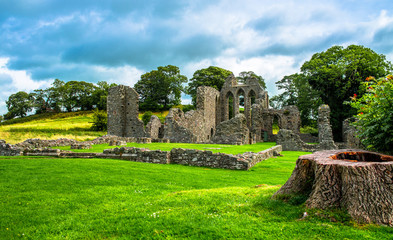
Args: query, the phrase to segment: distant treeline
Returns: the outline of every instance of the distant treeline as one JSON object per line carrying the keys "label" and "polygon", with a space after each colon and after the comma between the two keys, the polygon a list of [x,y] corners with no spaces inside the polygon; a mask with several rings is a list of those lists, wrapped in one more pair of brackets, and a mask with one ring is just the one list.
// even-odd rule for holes
{"label": "distant treeline", "polygon": [[8,120],[17,117],[24,117],[29,113],[34,111],[35,114],[50,112],[69,112],[81,110],[91,110],[95,109],[106,110],[106,106],[108,91],[110,87],[116,86],[116,84],[110,84],[104,81],[99,82],[95,84],[82,81],[73,81],[65,82],[58,79],[55,79],[51,86],[46,89],[38,89],[31,93],[28,93],[21,91],[11,95],[6,102],[8,113],[4,115],[4,119]]}

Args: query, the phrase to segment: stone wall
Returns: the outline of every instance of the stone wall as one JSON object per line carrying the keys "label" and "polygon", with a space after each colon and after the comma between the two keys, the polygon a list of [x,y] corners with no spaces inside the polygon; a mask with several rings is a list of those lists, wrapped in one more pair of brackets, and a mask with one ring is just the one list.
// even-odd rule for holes
{"label": "stone wall", "polygon": [[28,156],[46,156],[70,158],[106,158],[117,159],[140,162],[163,164],[178,164],[194,166],[231,169],[242,170],[248,170],[256,164],[271,157],[279,155],[282,150],[281,146],[275,146],[271,148],[257,153],[248,152],[243,154],[234,155],[219,153],[213,153],[209,151],[194,150],[177,148],[173,149],[169,152],[164,151],[135,148],[129,148],[125,147],[109,149],[104,150],[103,153],[86,153],[66,151],[62,151],[58,149],[43,148],[37,149],[27,149],[23,151],[23,155]]}
{"label": "stone wall", "polygon": [[160,130],[162,126],[160,119],[157,116],[153,115],[152,115],[150,119],[150,120],[146,126],[146,133],[152,138],[156,138],[156,139],[160,137]]}
{"label": "stone wall", "polygon": [[318,108],[318,133],[320,146],[320,150],[325,150],[338,149],[334,142],[333,137],[332,129],[330,123],[330,108],[328,105],[324,104]]}
{"label": "stone wall", "polygon": [[118,85],[109,89],[107,101],[108,125],[108,134],[117,136],[126,137],[148,137],[144,129],[144,125],[142,121],[138,119],[139,107],[139,96],[137,92],[130,87],[122,85]]}
{"label": "stone wall", "polygon": [[295,106],[287,106],[280,110],[266,108],[260,104],[254,104],[252,107],[252,124],[251,131],[253,136],[256,142],[261,142],[265,140],[265,135],[267,135],[267,141],[274,141],[275,137],[273,134],[273,126],[275,122],[277,122],[279,129],[287,129],[299,134],[300,132],[300,114],[298,108]]}
{"label": "stone wall", "polygon": [[4,140],[0,140],[0,156],[17,156],[21,155],[22,151],[22,148],[14,145],[8,144]]}
{"label": "stone wall", "polygon": [[349,118],[343,121],[343,130],[342,128],[343,134],[343,140],[346,145],[346,148],[351,148],[364,149],[364,147],[360,140],[357,136],[357,131],[355,127],[351,125],[355,120],[354,118]]}
{"label": "stone wall", "polygon": [[215,134],[212,139],[213,143],[224,144],[241,145],[250,143],[249,132],[247,125],[246,118],[244,114],[238,114],[233,118],[229,120],[220,123],[216,128]]}
{"label": "stone wall", "polygon": [[211,138],[214,133],[216,124],[216,111],[218,100],[219,92],[213,88],[209,87],[199,87],[197,90],[197,109],[184,114],[182,110],[175,108],[170,110],[165,120],[164,131],[164,138],[170,139],[171,142],[199,143],[210,142]]}

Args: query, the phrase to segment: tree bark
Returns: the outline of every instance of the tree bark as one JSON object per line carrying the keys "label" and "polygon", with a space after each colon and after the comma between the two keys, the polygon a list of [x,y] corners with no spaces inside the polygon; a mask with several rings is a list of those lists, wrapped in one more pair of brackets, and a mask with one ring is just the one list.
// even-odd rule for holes
{"label": "tree bark", "polygon": [[345,210],[350,214],[352,218],[360,223],[375,223],[384,225],[393,226],[393,157],[376,153],[359,150],[345,149],[347,150],[334,150],[317,152],[313,154],[309,155],[300,156],[296,163],[296,167],[288,181],[272,196],[276,198],[282,195],[308,195],[306,203],[307,208],[318,208],[322,209],[335,208],[341,208]]}

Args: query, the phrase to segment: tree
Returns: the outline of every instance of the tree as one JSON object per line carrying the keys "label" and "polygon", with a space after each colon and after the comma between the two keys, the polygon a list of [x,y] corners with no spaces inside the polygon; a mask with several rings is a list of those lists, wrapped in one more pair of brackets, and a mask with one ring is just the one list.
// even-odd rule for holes
{"label": "tree", "polygon": [[96,108],[102,110],[106,110],[107,108],[107,99],[109,88],[116,86],[118,84],[111,83],[113,84],[109,84],[105,81],[99,81],[92,94],[92,101]]}
{"label": "tree", "polygon": [[266,89],[266,84],[264,78],[261,76],[256,75],[253,71],[244,71],[238,74],[240,75],[237,77],[236,77],[239,83],[243,83],[244,84],[246,83],[246,79],[251,78],[256,78],[263,89]]}
{"label": "tree", "polygon": [[389,75],[385,78],[376,79],[373,77],[368,77],[365,82],[362,83],[361,88],[364,93],[362,97],[358,97],[358,95],[354,94],[349,103],[359,113],[354,117],[358,120],[353,123],[357,128],[359,133],[359,137],[362,143],[369,149],[383,152],[393,154],[393,75]]}
{"label": "tree", "polygon": [[193,105],[196,105],[196,101],[197,89],[200,86],[209,86],[216,89],[216,90],[220,91],[227,77],[234,73],[231,72],[231,71],[223,69],[218,67],[212,66],[209,67],[204,69],[202,69],[198,70],[194,73],[192,78],[191,78],[187,88],[186,89],[186,93],[190,95],[192,97],[192,101]]}
{"label": "tree", "polygon": [[385,76],[392,70],[392,66],[390,62],[386,60],[385,56],[376,53],[370,49],[362,46],[351,45],[346,48],[339,46],[334,46],[323,52],[314,54],[310,60],[305,62],[301,68],[302,73],[306,76],[308,82],[312,88],[317,91],[324,104],[328,104],[332,110],[331,115],[333,133],[337,141],[341,139],[341,135],[342,121],[351,116],[354,112],[349,105],[345,105],[344,101],[348,100],[354,93],[360,96],[364,93],[359,88],[360,84],[366,77],[371,76],[378,78]]}
{"label": "tree", "polygon": [[172,65],[168,65],[164,67],[160,66],[157,69],[142,75],[140,80],[134,85],[134,89],[140,94],[140,109],[146,110],[150,110],[167,109],[173,105],[177,105],[181,103],[181,92],[183,92],[183,88],[182,84],[187,82],[187,77],[180,74],[180,71],[178,67]]}
{"label": "tree", "polygon": [[275,82],[279,90],[284,90],[284,92],[271,98],[270,100],[272,107],[277,108],[281,108],[285,106],[293,105],[297,106],[300,112],[301,121],[303,126],[308,126],[314,124],[318,112],[318,108],[322,103],[317,91],[313,90],[309,84],[305,75],[300,73],[296,73],[288,76],[284,76],[282,80]]}
{"label": "tree", "polygon": [[33,102],[34,100],[32,95],[27,93],[23,91],[20,91],[16,93],[11,95],[6,102],[6,107],[7,105],[8,112],[6,115],[6,119],[11,119],[18,116],[19,117],[25,117],[29,111],[31,111],[33,107]]}

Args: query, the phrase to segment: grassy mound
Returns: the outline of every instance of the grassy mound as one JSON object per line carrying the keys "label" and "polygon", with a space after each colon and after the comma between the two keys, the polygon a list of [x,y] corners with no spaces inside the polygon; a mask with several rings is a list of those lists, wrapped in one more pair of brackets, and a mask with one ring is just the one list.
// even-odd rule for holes
{"label": "grassy mound", "polygon": [[29,138],[51,139],[66,138],[74,139],[80,141],[91,140],[97,137],[105,135],[107,132],[101,132],[91,131],[93,113],[89,110],[84,112],[60,113],[52,113],[40,114],[18,119],[14,119],[9,121],[3,122],[0,126],[0,139],[4,139],[9,143],[16,143],[21,142]]}

